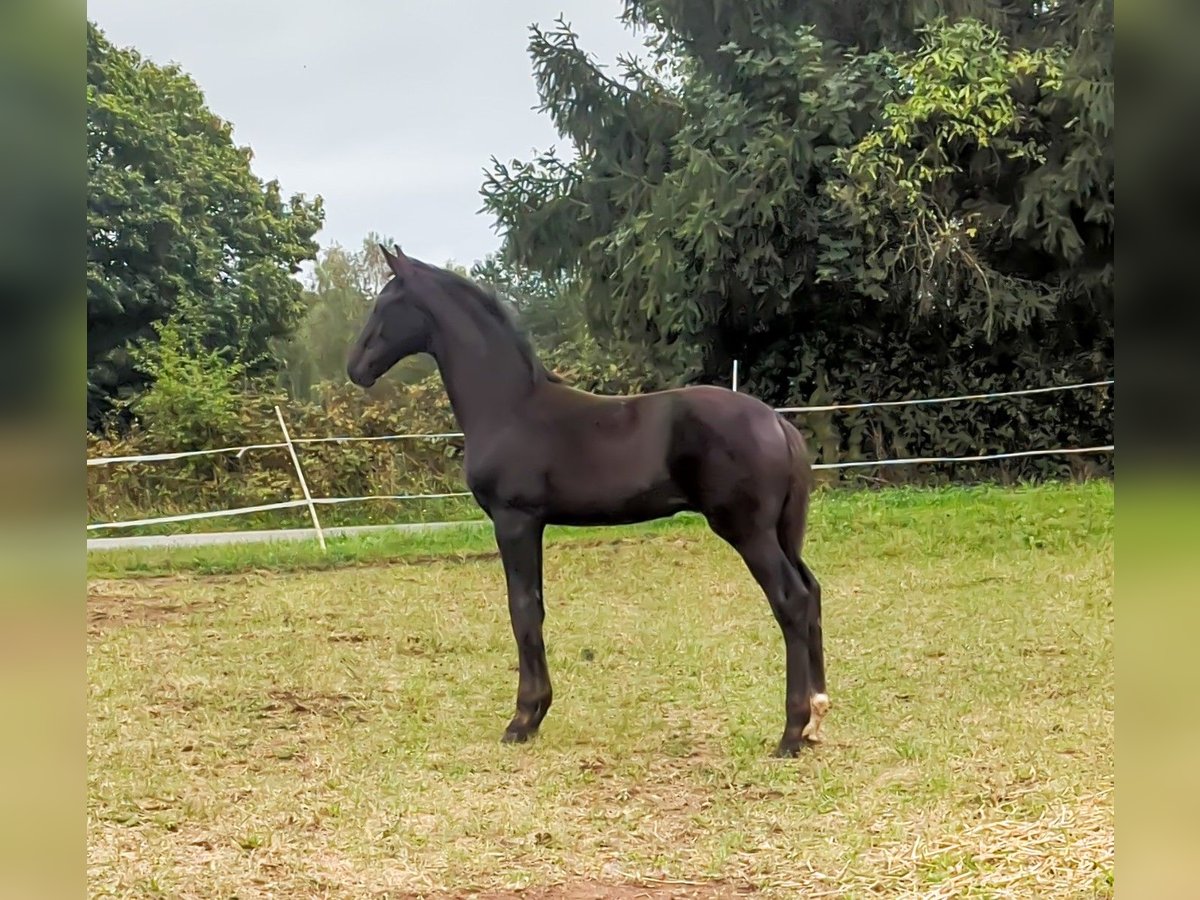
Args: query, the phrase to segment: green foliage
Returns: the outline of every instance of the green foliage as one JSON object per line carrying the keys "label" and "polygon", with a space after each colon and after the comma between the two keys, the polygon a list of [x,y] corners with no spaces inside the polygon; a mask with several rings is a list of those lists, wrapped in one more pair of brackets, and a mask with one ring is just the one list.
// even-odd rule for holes
{"label": "green foliage", "polygon": [[860,195],[885,185],[908,207],[914,207],[924,191],[941,179],[953,177],[959,171],[949,150],[964,144],[981,149],[991,147],[1006,161],[1023,159],[1038,163],[1044,162],[1047,149],[1042,134],[1021,135],[1022,119],[1013,95],[1014,85],[1028,79],[1039,93],[1061,89],[1065,51],[1059,47],[1010,51],[1001,37],[975,20],[952,24],[940,20],[921,30],[928,40],[914,55],[889,58],[896,67],[895,81],[903,86],[882,110],[883,126],[872,131],[848,153],[847,171],[858,178]]}
{"label": "green foliage", "polygon": [[522,325],[530,334],[551,344],[561,339],[577,335],[584,326],[582,311],[576,300],[567,290],[567,281],[558,272],[549,277],[512,261],[501,254],[489,254],[485,259],[475,264],[467,274],[473,280],[494,290],[511,304],[519,316]]}
{"label": "green foliage", "polygon": [[239,414],[247,366],[239,361],[228,362],[219,351],[206,348],[195,338],[179,317],[155,324],[157,340],[139,345],[132,354],[136,367],[149,378],[149,386],[128,404],[143,428],[172,448],[185,449],[211,447],[218,441],[236,441],[240,435]]}
{"label": "green foliage", "polygon": [[586,312],[576,289],[561,272],[549,277],[512,261],[502,254],[492,254],[471,268],[470,278],[494,290],[511,304],[547,367],[566,380],[584,389],[612,393],[645,390],[660,386],[661,379],[652,348],[626,345],[606,348],[597,341],[587,322]]}
{"label": "green foliage", "polygon": [[87,65],[88,260],[87,265],[88,343],[88,425],[97,428],[115,398],[133,395],[146,384],[129,351],[138,341],[155,339],[154,325],[185,305],[199,319],[189,323],[222,358],[256,367],[267,366],[269,342],[295,325],[303,311],[300,283],[293,278],[301,262],[316,255],[314,236],[323,220],[321,200],[295,195],[285,201],[277,181],[261,182],[251,171],[251,150],[233,144],[231,126],[208,109],[195,82],[175,66],[159,66],[142,59],[136,52],[112,46],[95,26],[89,22]]}
{"label": "green foliage", "polygon": [[[952,24],[940,19],[921,31],[924,43],[914,54],[892,58],[894,86],[878,126],[838,155],[846,178],[827,184],[828,192],[843,204],[845,222],[878,243],[858,242],[853,285],[865,294],[882,300],[890,293],[915,298],[923,312],[939,301],[990,340],[998,327],[1027,328],[1036,318],[1050,317],[1072,288],[1059,277],[1032,278],[1028,272],[1007,264],[1019,260],[1013,237],[1037,232],[1020,222],[1020,209],[1003,202],[1009,191],[1029,188],[1020,181],[1043,171],[1055,152],[1051,119],[1060,100],[1068,54],[1063,46],[1012,50],[1000,35],[974,20]],[[1084,243],[1069,215],[1045,224],[1048,234],[1034,237],[1043,252],[1056,253],[1062,270],[1079,259]],[[843,277],[835,247],[825,251],[820,274],[831,281]]]}
{"label": "green foliage", "polygon": [[[1019,5],[966,0],[762,0],[741,4],[655,0],[627,3],[626,20],[649,28],[649,62],[622,61],[615,76],[594,65],[567,26],[533,31],[530,48],[543,107],[576,152],[572,158],[547,152],[528,162],[495,163],[483,187],[485,206],[499,218],[513,264],[563,280],[563,290],[578,297],[591,331],[606,348],[640,347],[651,353],[666,381],[726,381],[733,358],[743,361],[748,389],[777,404],[929,396],[1107,377],[1113,366],[1112,287],[1113,222],[1111,4],[1098,0],[1077,4]],[[803,423],[827,455],[851,459],[900,453],[974,453],[1058,444],[1107,442],[1111,404],[1106,395],[1010,404],[812,417]],[[1058,471],[1058,462],[1036,462],[1022,473]]]}
{"label": "green foliage", "polygon": [[[378,245],[390,245],[392,241],[372,232],[365,237],[358,251],[352,251],[336,245],[321,252],[303,296],[304,315],[290,336],[275,342],[274,348],[283,384],[291,397],[302,400],[314,400],[323,384],[344,384],[347,380],[345,367],[348,349],[359,333],[378,294],[391,276]],[[399,364],[390,377],[405,382],[419,380],[433,371],[430,360],[410,359]]]}
{"label": "green foliage", "polygon": [[[282,440],[273,407],[280,404],[293,438],[454,432],[457,428],[437,374],[407,385],[387,379],[367,393],[347,383],[319,385],[309,401],[288,400],[273,393],[263,379],[248,381],[221,375],[217,356],[190,357],[174,328],[164,327],[156,371],[162,379],[138,399],[139,424],[121,435],[89,436],[88,457],[119,456],[275,442]],[[268,449],[149,463],[88,467],[88,521],[115,521],[271,503],[301,497],[291,460],[284,449]],[[297,448],[313,496],[360,496],[461,491],[461,440],[403,440],[374,442],[300,444]],[[436,519],[462,513],[444,500],[427,504],[374,502],[364,506],[330,507],[321,511],[324,523],[389,521],[426,515]],[[307,511],[273,513],[260,520],[216,519],[185,523],[183,530],[306,525]]]}

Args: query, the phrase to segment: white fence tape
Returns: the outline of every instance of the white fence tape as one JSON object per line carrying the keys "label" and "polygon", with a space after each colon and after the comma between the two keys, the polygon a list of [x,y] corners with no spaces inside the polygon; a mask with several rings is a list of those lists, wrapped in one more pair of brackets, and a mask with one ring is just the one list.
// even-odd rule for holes
{"label": "white fence tape", "polygon": [[322,504],[334,504],[360,502],[376,500],[399,501],[455,498],[472,496],[471,492],[467,491],[460,492],[434,493],[403,495],[376,495],[341,498],[315,498],[313,503]]}
{"label": "white fence tape", "polygon": [[116,464],[173,460],[199,456],[235,453],[240,456],[248,450],[286,448],[286,444],[282,442],[269,443],[198,450],[109,457],[97,457],[87,459],[87,467]]}
{"label": "white fence tape", "polygon": [[944,403],[964,401],[988,400],[1053,392],[1105,386],[1115,384],[1113,379],[1057,386],[1009,391],[933,398],[826,405],[822,406],[802,406],[777,408],[776,412],[787,413],[839,411],[845,410]]}
{"label": "white fence tape", "polygon": [[[312,498],[229,509],[86,525],[87,531],[147,526],[243,515],[293,508],[373,501],[408,501],[455,498],[472,496],[469,491],[456,492],[321,498]],[[775,409],[781,413],[823,412],[844,410],[986,400],[1106,386],[1116,383],[1113,379],[1066,385],[945,397],[816,406],[785,407]],[[920,464],[963,463],[1052,455],[1071,455],[1113,452],[1116,447],[1110,444],[1083,448],[1056,448],[959,457],[922,457],[815,464],[814,470],[826,470]],[[286,441],[220,448],[126,456],[88,458],[87,466],[172,460],[205,455],[235,453],[239,456],[250,450],[289,448]],[[412,439],[434,440],[464,437],[460,431],[426,434],[421,433],[374,436],[340,436],[291,439],[290,444],[373,442]]]}
{"label": "white fence tape", "polygon": [[[87,524],[86,530],[112,529],[172,523],[229,516],[245,515],[260,512],[309,506],[309,501],[303,499],[262,505],[195,513],[187,513],[161,517],[115,522]],[[451,492],[407,495],[378,495],[343,498],[311,498],[311,504],[324,505],[382,500],[399,501],[461,497],[471,496],[470,492]]]}
{"label": "white fence tape", "polygon": [[118,522],[87,524],[87,531],[107,529],[154,525],[239,515],[307,506],[307,500],[294,500],[246,507],[141,519]]}
{"label": "white fence tape", "polygon": [[1114,451],[1114,444],[1082,448],[1062,448],[1022,451],[983,455],[956,457],[924,457],[880,460],[855,461],[839,463],[813,465],[813,470],[819,470],[934,463],[957,463],[1052,455],[1088,454]]}
{"label": "white fence tape", "polygon": [[[815,470],[940,463],[960,463],[1050,455],[1092,454],[1115,451],[1114,444],[1081,448],[1058,448],[961,457],[926,457],[857,461],[813,465]],[[296,500],[265,505],[126,521],[90,524],[86,526],[88,531],[173,523],[194,520],[250,514],[258,512],[307,506],[308,500]],[[341,498],[311,498],[311,504],[325,505],[374,501],[404,501],[464,497],[471,496],[469,491],[402,495],[377,495]]]}
{"label": "white fence tape", "polygon": [[294,443],[340,443],[385,441],[409,439],[425,439],[429,440],[438,439],[460,438],[465,436],[460,432],[445,432],[441,433],[424,433],[400,434],[377,436],[341,436],[292,439]]}
{"label": "white fence tape", "polygon": [[[1110,379],[1083,383],[1009,391],[944,397],[815,406],[776,407],[776,412],[786,413],[821,412],[871,408],[986,400],[1112,385],[1116,381]],[[109,457],[87,458],[88,467],[124,463],[166,461],[199,456],[234,453],[240,456],[250,450],[287,448],[287,443],[275,442],[198,450]],[[298,444],[376,442],[412,439],[438,440],[464,437],[461,432],[443,432],[382,435],[378,436],[344,436],[293,438],[291,443]]]}
{"label": "white fence tape", "polygon": [[[165,461],[200,456],[233,453],[239,457],[248,451],[254,450],[287,448],[287,444],[283,442],[274,442],[198,450],[125,456],[88,458],[87,463],[88,467],[124,463]],[[421,439],[432,440],[464,437],[460,431],[459,432],[399,434],[378,436],[344,436],[301,438],[292,438],[292,444],[302,444],[372,442],[412,439]]]}

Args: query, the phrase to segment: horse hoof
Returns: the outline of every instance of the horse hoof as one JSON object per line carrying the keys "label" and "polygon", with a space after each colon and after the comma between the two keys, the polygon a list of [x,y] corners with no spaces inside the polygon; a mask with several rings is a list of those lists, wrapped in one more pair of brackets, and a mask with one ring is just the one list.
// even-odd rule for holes
{"label": "horse hoof", "polygon": [[802,751],[811,745],[810,741],[806,739],[802,739],[798,741],[788,740],[786,739],[781,741],[773,754],[773,758],[780,758],[785,759],[798,757]]}
{"label": "horse hoof", "polygon": [[508,729],[503,734],[500,742],[508,744],[528,742],[536,733],[536,731]]}

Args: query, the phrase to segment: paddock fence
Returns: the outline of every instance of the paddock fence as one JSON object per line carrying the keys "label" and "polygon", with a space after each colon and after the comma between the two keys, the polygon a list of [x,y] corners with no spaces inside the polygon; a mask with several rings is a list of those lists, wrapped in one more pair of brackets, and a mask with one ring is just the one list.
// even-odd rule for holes
{"label": "paddock fence", "polygon": [[[242,516],[274,511],[307,508],[313,524],[313,533],[323,548],[326,540],[318,512],[319,507],[343,504],[362,504],[377,501],[402,502],[470,497],[470,491],[323,497],[311,497],[297,449],[307,445],[418,440],[433,441],[463,438],[462,432],[408,433],[368,436],[344,435],[317,437],[291,437],[282,411],[276,406],[275,411],[281,433],[281,441],[123,456],[92,457],[85,460],[88,467],[161,463],[202,456],[232,454],[239,458],[250,452],[269,450],[287,450],[303,497],[263,504],[127,520],[87,523],[87,532],[169,525],[183,522]],[[991,402],[1009,398],[1072,391],[1107,388],[1115,384],[1114,378],[1072,384],[950,396],[803,406],[776,407],[776,413],[795,415],[881,408],[971,402]],[[1037,448],[976,455],[915,457],[816,463],[814,470],[833,470],[899,466],[973,463],[1043,456],[1073,456],[1115,453],[1115,444],[1093,446]],[[737,372],[735,366],[733,386],[737,388]]]}

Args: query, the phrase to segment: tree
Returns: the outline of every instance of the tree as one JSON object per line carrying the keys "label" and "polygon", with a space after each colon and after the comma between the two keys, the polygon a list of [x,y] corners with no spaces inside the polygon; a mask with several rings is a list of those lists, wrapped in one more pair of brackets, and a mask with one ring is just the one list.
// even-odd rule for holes
{"label": "tree", "polygon": [[893,87],[882,111],[882,123],[839,157],[844,176],[829,187],[841,204],[834,214],[860,236],[870,232],[874,244],[859,239],[855,287],[880,299],[889,291],[917,299],[924,309],[935,301],[948,303],[959,317],[980,324],[988,337],[1007,326],[1025,329],[1043,323],[1077,302],[1096,304],[1092,312],[1111,317],[1113,227],[1115,208],[1111,134],[1113,117],[1111,72],[1095,71],[1097,42],[1111,37],[1098,4],[1092,10],[1094,21],[1073,41],[1074,51],[1061,42],[1024,50],[977,21],[936,21],[920,31],[923,41],[917,52],[894,58]]}
{"label": "tree", "polygon": [[[1025,381],[1037,384],[1111,373],[1113,220],[1111,2],[1039,3],[1014,0],[628,0],[625,19],[648,30],[646,61],[624,59],[614,75],[592,62],[567,24],[532,31],[530,50],[543,107],[575,151],[574,159],[547,152],[529,161],[495,162],[483,188],[485,206],[497,217],[511,259],[544,275],[563,273],[597,335],[609,344],[656,347],[675,380],[725,381],[733,357],[748,365],[751,389],[775,402],[897,396]],[[867,453],[865,442],[896,453],[906,430],[940,441],[939,451],[1003,440],[1029,424],[1003,418],[940,421],[929,411],[927,420],[889,423],[849,415],[836,438],[844,451]],[[1102,410],[1067,405],[1063,418],[1048,416],[1045,433],[1090,434],[1103,427]]]}
{"label": "tree", "polygon": [[240,437],[240,413],[245,402],[246,370],[244,365],[224,359],[221,354],[196,343],[191,330],[184,321],[186,310],[154,325],[157,340],[140,344],[132,350],[134,365],[153,380],[129,403],[142,428],[168,448],[218,446]]}
{"label": "tree", "polygon": [[[335,244],[321,252],[303,292],[303,316],[291,335],[274,342],[274,352],[286,390],[295,398],[311,399],[314,388],[324,384],[344,384],[346,380],[346,360],[349,347],[359,334],[375,299],[392,275],[379,249],[380,245],[391,246],[394,240],[371,232],[363,240],[358,250],[350,250]],[[421,379],[433,371],[432,362],[410,357],[393,370],[391,382],[407,383]],[[465,275],[467,270],[448,264]]]}
{"label": "tree", "polygon": [[87,65],[88,259],[88,425],[99,426],[115,398],[135,394],[147,383],[129,353],[138,342],[156,340],[154,326],[185,304],[195,312],[186,323],[204,346],[253,370],[269,365],[269,341],[291,330],[303,313],[300,283],[293,277],[316,252],[314,237],[324,220],[321,199],[294,195],[286,202],[276,181],[261,182],[251,171],[252,151],[234,144],[230,125],[209,110],[196,83],[176,66],[159,66],[142,59],[135,51],[112,46],[97,27],[89,21]]}
{"label": "tree", "polygon": [[634,345],[619,346],[616,353],[600,345],[589,327],[585,307],[574,284],[561,272],[548,276],[515,262],[503,253],[493,253],[474,265],[469,274],[472,279],[492,289],[511,304],[544,363],[561,377],[585,389],[612,392],[654,388],[662,383],[654,347]]}
{"label": "tree", "polygon": [[548,344],[572,335],[582,322],[582,315],[578,306],[566,292],[566,280],[559,275],[549,277],[513,261],[500,253],[492,253],[473,265],[469,274],[472,279],[491,288],[511,302],[520,317],[522,324],[535,339],[542,339]]}
{"label": "tree", "polygon": [[[882,300],[882,282],[907,299],[921,296],[921,287],[894,277],[899,268],[924,273],[946,247],[916,247],[879,229],[900,227],[896,215],[932,202],[970,252],[953,255],[936,288],[961,284],[970,301],[988,300],[985,321],[1009,300],[1013,322],[1050,311],[1044,301],[1090,243],[1090,271],[1072,273],[1110,291],[1111,231],[1111,72],[1105,60],[1111,28],[1103,3],[1090,4],[1090,19],[1069,5],[943,3],[1004,23],[1015,39],[1041,38],[1049,48],[1008,53],[1005,36],[974,19],[957,25],[936,18],[921,27],[919,11],[939,4],[818,2],[690,3],[666,1],[628,4],[627,18],[652,29],[653,66],[624,61],[620,80],[606,75],[589,60],[568,27],[533,32],[531,50],[544,107],[579,153],[570,163],[549,152],[530,163],[497,164],[484,187],[486,206],[498,216],[515,260],[541,272],[570,272],[582,291],[593,324],[623,340],[675,343],[680,369],[695,365],[707,377],[726,367],[729,354],[762,350],[759,337],[823,301],[857,304],[864,296]],[[898,115],[906,117],[911,152],[939,157],[936,185],[931,162],[903,211],[895,208],[894,181],[877,177],[880,147],[900,143]],[[945,121],[960,113],[974,120],[974,135],[955,133]],[[963,92],[951,109],[927,106],[937,91]],[[1014,228],[1041,248],[1013,247],[999,235]],[[971,92],[972,79],[987,67],[991,93]],[[1082,118],[1089,125],[1080,141],[1064,127]],[[1054,243],[1063,256],[1048,261],[1037,256]],[[1065,41],[1089,35],[1069,57]],[[878,248],[893,245],[880,266]]]}

